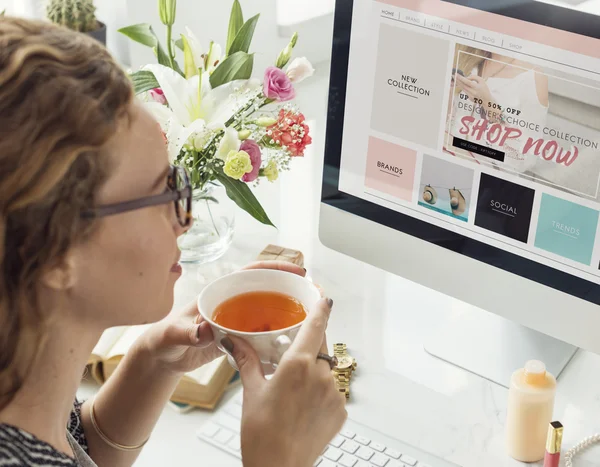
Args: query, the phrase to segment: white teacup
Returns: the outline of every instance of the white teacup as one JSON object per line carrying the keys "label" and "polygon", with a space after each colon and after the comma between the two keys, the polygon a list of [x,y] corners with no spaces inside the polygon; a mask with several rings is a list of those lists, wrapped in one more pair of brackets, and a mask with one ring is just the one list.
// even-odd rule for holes
{"label": "white teacup", "polygon": [[[214,322],[213,317],[216,308],[225,301],[235,296],[246,293],[264,291],[281,293],[292,297],[302,303],[309,314],[314,309],[321,297],[320,293],[316,286],[306,278],[284,271],[264,269],[255,269],[235,272],[222,277],[211,283],[203,289],[198,298],[198,308],[201,315],[211,326],[217,346],[224,351],[220,341],[227,335],[233,335],[244,339],[254,348],[263,364],[263,369],[266,375],[272,374],[278,365],[285,351],[289,349],[300,328],[302,323],[283,329],[265,332],[246,332],[229,329]],[[237,369],[235,362],[228,354],[229,363]]]}

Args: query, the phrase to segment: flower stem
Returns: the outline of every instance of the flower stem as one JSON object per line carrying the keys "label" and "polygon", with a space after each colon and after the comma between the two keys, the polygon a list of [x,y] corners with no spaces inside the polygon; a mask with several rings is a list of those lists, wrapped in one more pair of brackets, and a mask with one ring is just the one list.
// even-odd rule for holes
{"label": "flower stem", "polygon": [[205,200],[209,214],[210,217],[213,224],[213,226],[219,238],[221,238],[221,236],[219,232],[213,217],[212,212],[209,205],[210,201],[208,200],[209,199]]}
{"label": "flower stem", "polygon": [[168,24],[167,29],[167,46],[169,57],[170,65],[173,70],[174,68],[174,61],[175,55],[173,50],[172,37],[172,26]]}

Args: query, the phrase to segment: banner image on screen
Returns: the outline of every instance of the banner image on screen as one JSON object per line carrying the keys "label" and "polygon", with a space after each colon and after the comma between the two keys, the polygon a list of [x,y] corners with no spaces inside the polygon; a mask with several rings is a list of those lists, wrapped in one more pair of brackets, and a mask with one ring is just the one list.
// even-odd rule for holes
{"label": "banner image on screen", "polygon": [[[600,89],[576,76],[563,74],[559,76],[550,69],[487,50],[457,44],[450,79],[450,92],[444,150],[450,154],[486,164],[589,199],[598,200],[598,188],[600,176]],[[578,100],[574,96],[585,98],[585,102]]]}

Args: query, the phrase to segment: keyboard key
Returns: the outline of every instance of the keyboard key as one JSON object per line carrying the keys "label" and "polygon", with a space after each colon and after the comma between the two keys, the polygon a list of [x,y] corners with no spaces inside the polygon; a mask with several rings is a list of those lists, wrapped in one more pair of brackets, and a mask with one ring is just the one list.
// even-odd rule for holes
{"label": "keyboard key", "polygon": [[234,435],[233,433],[226,429],[225,428],[221,428],[214,438],[216,441],[222,444],[227,444]]}
{"label": "keyboard key", "polygon": [[354,467],[372,467],[372,464],[369,463],[363,460],[358,460],[357,465],[356,463]]}
{"label": "keyboard key", "polygon": [[388,457],[378,453],[376,453],[370,460],[371,464],[372,464],[378,467],[385,467],[389,460],[389,458]]}
{"label": "keyboard key", "polygon": [[237,404],[230,404],[225,408],[225,412],[237,419],[241,421],[242,415],[242,406]]}
{"label": "keyboard key", "polygon": [[388,448],[388,449],[385,450],[385,454],[395,459],[399,459],[401,455],[401,453],[399,452]]}
{"label": "keyboard key", "polygon": [[339,460],[343,453],[339,449],[331,447],[325,452],[324,457],[335,462]]}
{"label": "keyboard key", "polygon": [[317,467],[337,467],[335,463],[327,459],[323,459],[321,463],[317,465],[319,466]]}
{"label": "keyboard key", "polygon": [[329,444],[337,448],[340,448],[344,442],[345,440],[345,438],[340,435],[337,435]]}
{"label": "keyboard key", "polygon": [[356,456],[364,460],[370,460],[374,453],[371,449],[368,448],[363,446],[356,452]]}
{"label": "keyboard key", "polygon": [[370,444],[371,440],[365,437],[361,436],[357,436],[353,439],[357,442],[361,444],[366,446]]}
{"label": "keyboard key", "polygon": [[357,435],[355,433],[349,430],[343,430],[341,433],[341,435],[349,439],[355,439],[353,438]]}
{"label": "keyboard key", "polygon": [[241,449],[241,440],[239,436],[237,435],[236,434],[230,442],[229,440],[228,446],[232,449],[236,451],[240,451]]}
{"label": "keyboard key", "polygon": [[406,464],[402,464],[400,463],[395,460],[390,460],[386,466],[387,467],[406,467]]}
{"label": "keyboard key", "polygon": [[413,467],[417,464],[417,460],[411,457],[406,455],[402,455],[400,460],[407,465],[411,467]]}
{"label": "keyboard key", "polygon": [[341,448],[344,451],[351,454],[355,454],[356,452],[360,447],[361,446],[353,441],[348,440],[346,441],[345,441]]}
{"label": "keyboard key", "polygon": [[358,460],[353,456],[347,455],[349,454],[345,454],[339,459],[338,464],[344,467],[354,467],[356,464]]}
{"label": "keyboard key", "polygon": [[216,425],[211,422],[207,422],[201,429],[200,433],[205,436],[211,438],[218,432],[220,428]]}
{"label": "keyboard key", "polygon": [[428,464],[424,464],[420,463],[418,467],[432,467],[432,466]]}
{"label": "keyboard key", "polygon": [[369,446],[370,448],[379,452],[384,452],[386,448],[385,446],[379,443],[371,443]]}
{"label": "keyboard key", "polygon": [[227,414],[220,414],[217,419],[217,423],[222,426],[227,428],[233,432],[239,434],[241,429],[241,424],[240,420],[233,417]]}

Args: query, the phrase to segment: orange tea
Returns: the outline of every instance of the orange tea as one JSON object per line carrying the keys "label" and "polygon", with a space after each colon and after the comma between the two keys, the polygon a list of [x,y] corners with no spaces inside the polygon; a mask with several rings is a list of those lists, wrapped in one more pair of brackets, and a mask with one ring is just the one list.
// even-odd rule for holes
{"label": "orange tea", "polygon": [[214,322],[226,328],[244,332],[262,332],[273,331],[286,328],[302,322],[306,317],[307,313],[302,303],[290,296],[281,293],[260,291],[241,294],[233,297],[220,304],[216,309],[213,315]]}

